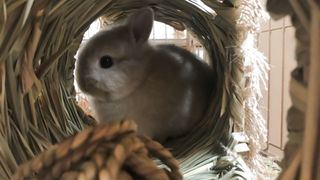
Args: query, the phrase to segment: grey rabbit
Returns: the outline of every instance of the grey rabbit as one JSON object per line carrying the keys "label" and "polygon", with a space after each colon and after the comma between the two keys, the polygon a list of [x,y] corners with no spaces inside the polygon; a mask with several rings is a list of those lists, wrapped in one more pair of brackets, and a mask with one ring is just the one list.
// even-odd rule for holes
{"label": "grey rabbit", "polygon": [[173,45],[167,45],[151,46],[148,42],[148,38],[151,32],[154,18],[153,10],[149,8],[144,8],[136,11],[123,23],[106,30],[101,31],[95,35],[80,49],[77,60],[75,74],[76,80],[81,91],[88,95],[89,103],[93,110],[94,116],[98,121],[107,121],[129,119],[134,120],[138,126],[138,133],[143,134],[162,142],[169,137],[176,137],[187,133],[203,116],[210,100],[210,96],[214,86],[213,70],[188,51]]}

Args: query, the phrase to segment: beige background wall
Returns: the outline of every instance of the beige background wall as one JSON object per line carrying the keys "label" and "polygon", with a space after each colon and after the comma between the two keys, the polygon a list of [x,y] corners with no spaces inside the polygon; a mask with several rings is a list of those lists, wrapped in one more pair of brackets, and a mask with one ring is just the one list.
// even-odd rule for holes
{"label": "beige background wall", "polygon": [[288,88],[289,88],[289,83],[290,73],[296,65],[294,53],[295,45],[294,29],[291,24],[289,17],[285,18],[287,19],[277,21],[271,20],[264,23],[260,33],[258,36],[258,47],[267,57],[270,67],[268,87],[269,91],[264,91],[263,93],[264,97],[262,101],[262,110],[264,117],[267,121],[268,135],[267,152],[277,156],[282,157],[284,145],[287,140],[286,119],[287,111],[291,104]]}

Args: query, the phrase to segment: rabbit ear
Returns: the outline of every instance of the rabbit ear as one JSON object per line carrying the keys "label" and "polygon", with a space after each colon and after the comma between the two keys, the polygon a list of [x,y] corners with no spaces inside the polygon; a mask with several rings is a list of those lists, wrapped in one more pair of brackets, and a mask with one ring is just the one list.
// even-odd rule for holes
{"label": "rabbit ear", "polygon": [[149,37],[153,26],[154,14],[152,9],[150,8],[144,8],[140,10],[139,10],[132,15],[129,19],[129,27],[131,32],[132,30],[132,33],[136,42],[139,43],[143,43],[147,41]]}

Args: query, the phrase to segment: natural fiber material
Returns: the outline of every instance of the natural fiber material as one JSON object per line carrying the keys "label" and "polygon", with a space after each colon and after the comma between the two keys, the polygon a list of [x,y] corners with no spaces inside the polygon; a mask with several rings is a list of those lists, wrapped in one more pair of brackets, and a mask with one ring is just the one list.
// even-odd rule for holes
{"label": "natural fiber material", "polygon": [[280,18],[286,15],[290,15],[292,23],[295,28],[295,34],[297,46],[296,51],[297,68],[291,73],[290,92],[292,103],[292,107],[288,110],[287,121],[288,127],[287,127],[289,139],[285,147],[284,158],[282,161],[283,171],[279,179],[296,179],[311,180],[320,178],[319,168],[320,160],[319,155],[320,143],[318,139],[320,134],[319,111],[320,107],[319,94],[320,89],[319,76],[320,65],[319,60],[320,35],[319,37],[320,21],[320,9],[319,2],[315,1],[292,0],[278,1],[269,0],[267,6],[273,18]]}
{"label": "natural fiber material", "polygon": [[[117,179],[121,180],[130,179],[159,179],[163,180],[167,179],[178,180],[183,179],[178,167],[178,162],[172,157],[171,153],[158,143],[145,137],[139,137],[135,134],[136,126],[133,121],[123,121],[116,123],[99,125],[95,128],[89,128],[73,137],[69,138],[60,144],[52,147],[45,152],[39,155],[31,161],[27,162],[20,166],[13,178],[17,180],[20,179],[63,179],[67,180],[76,179]],[[153,157],[161,160],[166,167],[161,169],[157,167],[149,155],[153,155]]]}
{"label": "natural fiber material", "polygon": [[[93,1],[71,0],[66,1],[14,0],[5,0],[0,3],[0,76],[1,82],[0,95],[0,143],[3,148],[0,152],[0,176],[8,180],[19,164],[26,161],[58,142],[78,132],[92,122],[90,118],[86,118],[76,105],[73,84],[74,57],[81,41],[84,32],[95,19],[101,16],[108,17],[110,22],[122,17],[138,8],[149,6],[155,10],[155,18],[181,30],[187,28],[193,32],[206,49],[211,59],[210,63],[217,79],[216,90],[212,96],[212,102],[205,117],[184,137],[170,141],[165,145],[171,148],[173,153],[178,159],[183,173],[187,174],[195,169],[208,165],[212,165],[212,158],[228,155],[234,141],[231,135],[233,130],[241,131],[249,137],[251,152],[249,161],[255,159],[263,140],[264,127],[262,119],[257,110],[258,83],[264,72],[263,57],[258,55],[254,43],[248,43],[247,48],[243,48],[243,44],[250,35],[255,33],[262,11],[259,0],[232,1],[190,0],[97,0]],[[245,58],[249,53],[251,58]]]}

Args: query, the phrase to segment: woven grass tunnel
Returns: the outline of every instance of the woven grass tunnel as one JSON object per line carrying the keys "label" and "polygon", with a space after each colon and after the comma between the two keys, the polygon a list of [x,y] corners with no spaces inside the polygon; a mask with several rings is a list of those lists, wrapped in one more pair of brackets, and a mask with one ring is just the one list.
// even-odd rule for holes
{"label": "woven grass tunnel", "polygon": [[212,102],[205,117],[186,137],[172,141],[167,145],[180,163],[181,170],[185,174],[208,163],[214,157],[226,155],[228,150],[235,142],[231,132],[241,132],[249,137],[250,154],[246,158],[249,165],[258,166],[259,162],[255,158],[260,148],[260,143],[265,141],[263,119],[258,111],[259,81],[263,75],[266,66],[260,53],[254,47],[254,34],[259,26],[259,19],[264,15],[258,0],[228,1],[217,1],[201,0],[211,10],[209,11],[200,6],[198,1],[142,0],[134,0],[130,1],[122,0],[86,1],[75,0],[63,1],[43,1],[8,0],[0,3],[0,48],[1,106],[0,141],[2,149],[0,153],[0,174],[5,179],[9,179],[15,171],[18,165],[44,151],[52,145],[80,131],[90,124],[90,119],[76,106],[73,82],[74,56],[78,49],[84,33],[92,22],[100,16],[104,16],[112,21],[141,7],[150,6],[155,10],[155,19],[181,30],[186,28],[195,34],[208,52],[217,82],[217,91],[213,93]]}

